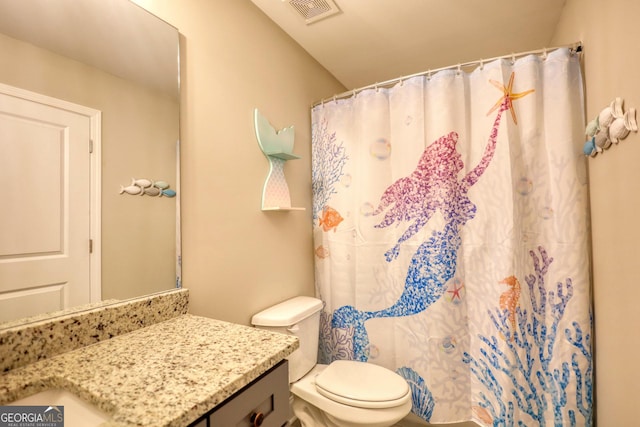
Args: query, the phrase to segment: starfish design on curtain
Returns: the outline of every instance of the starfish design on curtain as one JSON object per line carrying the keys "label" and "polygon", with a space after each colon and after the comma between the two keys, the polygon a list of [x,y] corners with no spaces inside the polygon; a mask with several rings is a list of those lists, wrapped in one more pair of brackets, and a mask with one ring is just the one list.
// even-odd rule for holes
{"label": "starfish design on curtain", "polygon": [[451,300],[454,300],[456,297],[458,300],[462,300],[461,294],[461,290],[464,288],[464,284],[460,283],[460,285],[458,288],[457,283],[454,283],[453,288],[453,290],[447,290],[447,293],[453,294],[451,296]]}
{"label": "starfish design on curtain", "polygon": [[535,91],[532,89],[523,92],[517,93],[513,93],[514,72],[512,72],[510,76],[509,82],[506,87],[501,83],[492,79],[489,80],[491,84],[498,88],[499,90],[503,91],[503,95],[494,105],[487,114],[488,115],[490,114],[498,108],[504,103],[506,103],[506,108],[511,111],[511,114],[514,122],[517,126],[517,118],[516,113],[514,109],[512,101],[523,97]]}

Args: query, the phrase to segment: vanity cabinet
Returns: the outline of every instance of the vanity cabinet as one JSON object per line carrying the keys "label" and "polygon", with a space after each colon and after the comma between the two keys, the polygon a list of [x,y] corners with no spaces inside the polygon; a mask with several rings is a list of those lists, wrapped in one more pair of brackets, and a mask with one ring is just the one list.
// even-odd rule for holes
{"label": "vanity cabinet", "polygon": [[287,424],[290,417],[288,373],[288,362],[284,360],[262,375],[193,423],[189,427],[255,427],[259,426],[266,427],[281,427]]}

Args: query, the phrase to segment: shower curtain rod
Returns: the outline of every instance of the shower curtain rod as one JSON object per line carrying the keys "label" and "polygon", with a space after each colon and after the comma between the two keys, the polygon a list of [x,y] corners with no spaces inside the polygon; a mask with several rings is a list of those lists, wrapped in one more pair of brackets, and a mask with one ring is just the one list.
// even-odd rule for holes
{"label": "shower curtain rod", "polygon": [[544,57],[550,51],[562,48],[569,48],[573,54],[582,52],[582,41],[569,45],[546,48],[524,52],[505,55],[487,59],[482,59],[478,60],[425,71],[380,82],[341,93],[314,103],[312,107],[324,104],[325,102],[334,101],[338,99],[356,96],[358,93],[368,89],[375,89],[392,85],[414,77],[429,75],[442,71],[452,69],[456,69],[460,70],[464,67],[477,66],[481,66],[485,63],[497,60],[511,58],[514,63],[516,58],[532,55],[543,54]]}

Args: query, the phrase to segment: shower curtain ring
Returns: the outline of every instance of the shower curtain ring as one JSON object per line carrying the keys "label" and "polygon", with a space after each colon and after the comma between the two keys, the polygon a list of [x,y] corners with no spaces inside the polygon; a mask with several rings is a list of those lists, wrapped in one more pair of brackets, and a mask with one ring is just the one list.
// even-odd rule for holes
{"label": "shower curtain ring", "polygon": [[460,75],[462,71],[461,70],[461,64],[458,64],[457,66],[457,70],[456,74],[459,75]]}
{"label": "shower curtain ring", "polygon": [[514,65],[516,61],[515,53],[512,53],[511,60],[511,65]]}
{"label": "shower curtain ring", "polygon": [[543,54],[542,57],[545,61],[547,58],[547,49],[546,46],[543,50]]}
{"label": "shower curtain ring", "polygon": [[483,59],[480,59],[479,64],[479,69],[482,70],[483,70],[484,66]]}

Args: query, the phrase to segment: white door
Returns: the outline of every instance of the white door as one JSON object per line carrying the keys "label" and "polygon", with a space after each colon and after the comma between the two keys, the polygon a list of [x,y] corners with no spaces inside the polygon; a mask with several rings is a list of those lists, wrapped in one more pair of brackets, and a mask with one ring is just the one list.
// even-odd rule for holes
{"label": "white door", "polygon": [[86,108],[2,85],[0,94],[0,322],[96,301],[100,297],[92,294],[90,241],[92,237],[91,209],[92,197],[91,143],[92,135],[92,116],[87,114]]}

